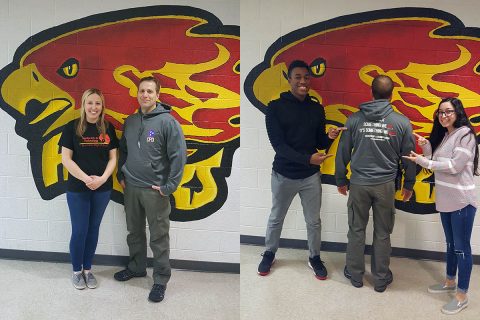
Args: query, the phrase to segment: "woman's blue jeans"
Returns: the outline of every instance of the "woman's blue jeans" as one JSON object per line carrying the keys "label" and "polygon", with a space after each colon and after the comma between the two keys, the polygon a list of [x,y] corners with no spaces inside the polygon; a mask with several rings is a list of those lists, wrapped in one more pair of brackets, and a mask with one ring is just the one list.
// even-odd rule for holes
{"label": "woman's blue jeans", "polygon": [[68,192],[66,194],[67,201],[69,208],[71,220],[72,232],[70,242],[70,252],[72,261],[73,271],[77,272],[83,269],[90,271],[98,240],[100,224],[110,199],[111,190],[106,191]]}
{"label": "woman's blue jeans", "polygon": [[472,258],[470,241],[476,210],[471,204],[461,209],[453,212],[440,213],[442,223],[446,239],[447,250],[446,257],[446,273],[448,279],[455,279],[458,267],[458,281],[457,290],[465,294],[468,290],[472,267]]}

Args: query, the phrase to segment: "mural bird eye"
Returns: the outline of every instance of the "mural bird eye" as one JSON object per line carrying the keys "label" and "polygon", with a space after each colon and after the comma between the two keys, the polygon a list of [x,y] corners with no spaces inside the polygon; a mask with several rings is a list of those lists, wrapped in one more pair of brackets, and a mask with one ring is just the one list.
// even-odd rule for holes
{"label": "mural bird eye", "polygon": [[233,68],[232,68],[234,73],[236,74],[240,74],[240,60],[239,60],[234,64]]}
{"label": "mural bird eye", "polygon": [[315,77],[319,77],[323,76],[326,70],[326,60],[323,58],[316,58],[310,65],[310,71],[312,76]]}
{"label": "mural bird eye", "polygon": [[480,75],[480,62],[478,63],[477,64],[474,68],[474,72],[479,75]]}
{"label": "mural bird eye", "polygon": [[57,71],[58,74],[63,77],[69,79],[76,77],[79,71],[79,62],[77,59],[73,58],[69,58],[61,65]]}

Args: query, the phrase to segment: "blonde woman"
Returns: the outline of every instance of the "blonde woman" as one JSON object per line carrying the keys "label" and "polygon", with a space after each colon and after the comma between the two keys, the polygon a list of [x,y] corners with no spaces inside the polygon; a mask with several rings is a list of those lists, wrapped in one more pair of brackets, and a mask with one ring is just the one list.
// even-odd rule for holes
{"label": "blonde woman", "polygon": [[59,144],[62,156],[62,163],[69,173],[66,195],[70,213],[72,230],[70,242],[70,251],[73,269],[72,282],[75,289],[96,288],[97,282],[91,270],[93,257],[97,246],[100,224],[109,201],[113,183],[111,176],[116,165],[118,142],[113,125],[105,120],[105,101],[102,92],[97,89],[93,88],[86,90],[83,94],[79,118],[65,125]]}

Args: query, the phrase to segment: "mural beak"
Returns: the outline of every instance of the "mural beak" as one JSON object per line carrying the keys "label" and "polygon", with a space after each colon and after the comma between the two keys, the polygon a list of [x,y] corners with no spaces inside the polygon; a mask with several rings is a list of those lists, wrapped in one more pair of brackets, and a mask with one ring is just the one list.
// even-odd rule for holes
{"label": "mural beak", "polygon": [[287,91],[290,89],[288,82],[284,75],[288,74],[287,73],[287,67],[284,62],[271,66],[263,71],[254,82],[253,87],[253,91],[257,99],[266,107],[270,101],[276,99],[280,97],[280,93]]}
{"label": "mural beak", "polygon": [[63,169],[63,178],[57,170],[61,162],[61,156],[59,152],[58,143],[60,132],[56,132],[52,137],[47,135],[74,119],[77,113],[74,108],[74,99],[66,92],[62,90],[43,77],[34,64],[29,64],[15,70],[7,76],[1,88],[1,96],[10,109],[8,109],[17,122],[17,128],[21,128],[21,135],[29,141],[29,149],[38,149],[41,153],[41,163],[36,163],[32,170],[41,171],[42,181],[36,180],[36,184],[42,184],[44,188],[55,184],[66,179],[67,173]]}
{"label": "mural beak", "polygon": [[[14,118],[30,125],[37,125],[42,127],[42,138],[51,132],[67,123],[75,118],[74,99],[66,92],[59,88],[43,77],[34,64],[29,64],[13,71],[5,80],[1,88],[1,94],[4,101],[12,108],[19,113]],[[49,117],[59,112],[63,112],[55,119]]]}

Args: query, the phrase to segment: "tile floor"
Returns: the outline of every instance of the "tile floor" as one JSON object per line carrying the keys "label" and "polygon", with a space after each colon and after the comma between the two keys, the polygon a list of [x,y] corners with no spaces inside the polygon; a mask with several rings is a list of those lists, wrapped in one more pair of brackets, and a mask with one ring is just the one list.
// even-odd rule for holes
{"label": "tile floor", "polygon": [[373,291],[372,280],[367,271],[364,281],[364,287],[359,289],[352,287],[347,279],[343,278],[344,253],[326,252],[321,254],[329,272],[329,278],[324,281],[316,280],[307,265],[307,250],[279,249],[277,260],[270,275],[262,278],[256,272],[263,247],[242,245],[241,250],[241,275],[173,270],[172,279],[168,287],[165,300],[158,304],[148,302],[147,298],[152,282],[150,269],[146,278],[133,279],[124,283],[116,282],[112,276],[120,267],[95,266],[99,285],[97,289],[75,290],[70,283],[70,265],[63,263],[30,262],[0,259],[0,319],[11,320],[73,319],[132,320],[163,319],[167,320],[240,319],[244,320],[323,319],[333,320],[352,319],[385,320],[436,319],[480,319],[480,266],[474,266],[469,291],[470,306],[456,316],[445,316],[440,311],[441,306],[450,300],[450,294],[429,294],[426,290],[427,286],[443,279],[444,264],[440,262],[416,260],[405,258],[392,258],[391,268],[394,274],[394,281],[383,294]]}
{"label": "tile floor", "polygon": [[94,270],[100,286],[96,289],[75,290],[71,284],[70,277],[71,268],[69,264],[59,263],[32,262],[0,259],[0,320],[40,320],[44,319],[67,320],[147,320],[151,319],[162,320],[191,320],[215,319],[222,320],[239,319],[239,274],[212,273],[172,270],[172,277],[167,289],[165,300],[160,303],[151,303],[146,299],[153,282],[149,268],[147,278],[136,278],[124,283],[115,281],[112,274],[121,269],[120,267],[104,266],[95,266]]}
{"label": "tile floor", "polygon": [[[469,306],[458,314],[451,316],[443,315],[440,310],[442,305],[450,301],[452,294],[431,294],[427,292],[427,286],[442,280],[444,275],[444,263],[440,262],[416,260],[405,258],[392,258],[391,265],[395,280],[384,293],[378,293],[373,290],[372,279],[368,271],[364,279],[364,287],[358,289],[353,287],[343,275],[345,253],[325,252],[321,255],[329,273],[329,278],[324,281],[316,280],[307,265],[308,254],[307,250],[291,249],[281,249],[277,252],[275,264],[269,276],[259,277],[256,272],[264,247],[242,245],[241,250],[241,295],[240,312],[242,320],[254,320],[259,319],[268,320],[299,319],[338,320],[346,319],[373,320],[377,319],[386,320],[407,320],[420,319],[424,320],[455,319],[480,319],[480,266],[475,265],[472,272],[469,293]],[[366,262],[369,262],[370,256],[366,256]],[[371,267],[367,263],[366,271]]]}

